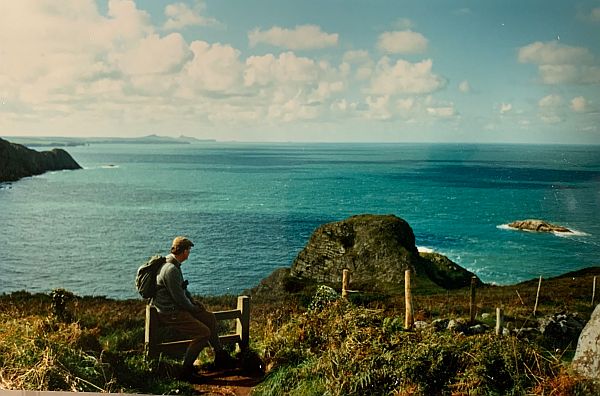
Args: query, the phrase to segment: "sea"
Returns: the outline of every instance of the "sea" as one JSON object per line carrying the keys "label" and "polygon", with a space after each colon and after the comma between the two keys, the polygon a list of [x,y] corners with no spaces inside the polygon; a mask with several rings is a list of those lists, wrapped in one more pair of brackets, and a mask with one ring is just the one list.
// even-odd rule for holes
{"label": "sea", "polygon": [[[182,269],[191,293],[203,295],[238,294],[255,286],[275,269],[290,266],[318,226],[360,214],[394,214],[411,224],[419,250],[439,252],[480,277],[485,282],[504,285],[540,277],[550,277],[587,267],[600,265],[600,146],[559,145],[441,144],[349,144],[202,142],[191,144],[90,144],[65,148],[84,169],[53,172],[0,185],[0,294],[18,291],[47,292],[61,287],[81,296],[102,296],[119,299],[139,298],[133,283],[137,268],[153,254],[167,254],[173,237],[185,234],[196,244]],[[511,230],[506,225],[512,221],[531,218],[541,219],[573,229],[571,234],[536,233]]]}

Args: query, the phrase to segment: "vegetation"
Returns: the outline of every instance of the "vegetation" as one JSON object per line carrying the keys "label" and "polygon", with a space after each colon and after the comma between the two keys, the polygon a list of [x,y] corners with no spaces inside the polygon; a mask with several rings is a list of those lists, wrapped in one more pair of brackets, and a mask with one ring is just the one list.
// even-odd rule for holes
{"label": "vegetation", "polygon": [[[498,337],[491,331],[476,335],[437,329],[433,326],[414,331],[405,331],[403,296],[353,293],[349,302],[322,290],[310,299],[305,296],[291,294],[278,302],[253,300],[251,327],[252,348],[246,369],[256,369],[260,363],[266,372],[264,380],[253,392],[259,395],[361,395],[365,394],[382,395],[523,395],[593,395],[600,391],[594,383],[578,377],[571,371],[569,363],[576,345],[572,340],[550,345],[540,336],[518,337],[514,335]],[[117,301],[99,297],[78,297],[65,290],[55,290],[50,295],[21,292],[0,296],[0,389],[9,389],[190,394],[197,392],[192,385],[176,380],[180,362],[166,358],[150,360],[144,358],[144,302],[140,300]],[[593,275],[600,275],[600,267],[543,281],[539,300],[538,317],[562,311],[575,312],[587,320],[592,312],[591,297]],[[481,314],[503,306],[507,325],[516,328],[531,326],[537,320],[532,314],[537,288],[537,280],[517,285],[500,287],[484,286],[477,290],[477,323],[493,327],[493,319],[482,319]],[[418,288],[414,291],[415,319],[431,322],[435,319],[453,319],[469,317],[469,288],[439,293],[420,293]],[[213,310],[228,309],[235,305],[235,296],[203,298],[204,303]],[[206,366],[211,359],[208,351],[201,356],[200,363]]]}

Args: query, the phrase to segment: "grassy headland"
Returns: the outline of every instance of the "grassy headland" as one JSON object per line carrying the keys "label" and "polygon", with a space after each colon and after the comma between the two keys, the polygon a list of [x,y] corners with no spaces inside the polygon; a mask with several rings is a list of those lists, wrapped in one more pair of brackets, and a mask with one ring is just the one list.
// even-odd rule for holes
{"label": "grassy headland", "polygon": [[[251,320],[251,353],[239,358],[248,370],[265,370],[264,381],[253,390],[255,394],[335,395],[366,394],[422,395],[439,394],[468,395],[481,394],[592,395],[599,390],[594,384],[577,376],[569,367],[577,343],[571,339],[549,339],[537,333],[496,337],[493,331],[496,307],[503,307],[506,327],[515,329],[535,327],[538,318],[560,312],[575,313],[584,320],[588,319],[593,309],[591,302],[593,276],[600,275],[600,266],[542,281],[536,318],[533,313],[538,284],[537,280],[509,286],[482,286],[477,289],[477,323],[489,329],[481,334],[469,335],[469,331],[436,330],[434,326],[412,331],[404,331],[404,295],[398,294],[352,293],[349,301],[295,294],[274,300],[253,298]],[[100,297],[77,297],[60,290],[50,294],[14,293],[0,296],[0,389],[56,390],[188,394],[196,392],[193,387],[176,379],[179,362],[168,359],[146,360],[144,356],[144,302],[140,300],[113,300]],[[414,291],[415,319],[430,323],[437,319],[464,319],[469,317],[469,288],[444,291]],[[235,296],[200,298],[213,310],[230,309],[235,305]],[[210,359],[208,350],[201,356],[200,363],[206,365]]]}

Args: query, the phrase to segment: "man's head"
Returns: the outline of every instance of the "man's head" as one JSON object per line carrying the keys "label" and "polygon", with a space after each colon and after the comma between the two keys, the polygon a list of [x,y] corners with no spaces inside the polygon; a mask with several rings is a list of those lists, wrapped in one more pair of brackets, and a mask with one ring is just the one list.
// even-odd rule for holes
{"label": "man's head", "polygon": [[178,261],[182,262],[188,258],[190,249],[194,246],[193,242],[187,238],[183,236],[178,236],[173,240],[170,252],[178,258]]}

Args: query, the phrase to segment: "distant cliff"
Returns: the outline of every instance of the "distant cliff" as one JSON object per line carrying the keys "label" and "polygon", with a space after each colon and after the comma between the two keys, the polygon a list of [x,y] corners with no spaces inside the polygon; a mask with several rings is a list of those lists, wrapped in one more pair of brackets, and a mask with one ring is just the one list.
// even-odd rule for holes
{"label": "distant cliff", "polygon": [[39,152],[18,144],[12,143],[0,138],[0,182],[7,182],[16,181],[24,177],[41,174],[45,172],[50,171],[69,169],[81,169],[81,167],[67,152],[61,149],[55,149],[48,151]]}
{"label": "distant cliff", "polygon": [[405,270],[412,270],[415,286],[422,290],[437,290],[461,288],[469,285],[474,274],[466,270],[442,255],[433,253],[419,253],[415,244],[415,236],[409,224],[402,219],[393,215],[373,215],[365,214],[351,217],[342,221],[325,224],[317,228],[304,249],[298,254],[291,267],[277,270],[254,289],[254,293],[267,293],[276,296],[282,288],[289,292],[297,292],[318,283],[340,287],[343,269],[349,269],[351,274],[351,288],[358,290],[391,293],[403,292]]}

